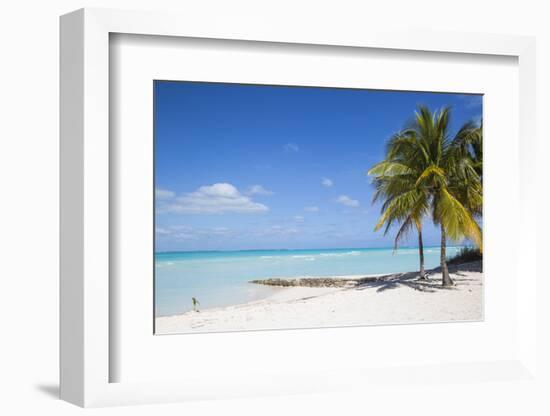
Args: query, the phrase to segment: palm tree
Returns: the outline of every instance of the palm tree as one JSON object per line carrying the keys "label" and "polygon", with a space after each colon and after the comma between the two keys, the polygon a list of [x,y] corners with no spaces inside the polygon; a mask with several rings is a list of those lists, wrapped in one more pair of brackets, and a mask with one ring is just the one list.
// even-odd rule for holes
{"label": "palm tree", "polygon": [[[420,106],[409,126],[389,140],[385,160],[371,169],[375,175],[382,177],[381,181],[395,182],[395,185],[380,185],[375,178],[375,185],[386,199],[377,229],[385,222],[387,229],[394,221],[405,222],[404,211],[415,209],[423,214],[429,207],[432,219],[441,229],[441,254],[440,258],[443,287],[454,284],[449,274],[446,259],[446,249],[447,239],[458,240],[467,237],[481,248],[481,230],[473,215],[481,214],[482,195],[481,174],[480,165],[477,170],[470,152],[475,128],[474,124],[466,123],[452,139],[449,133],[450,108],[446,108],[432,113],[427,107]],[[401,188],[401,193],[392,193],[385,189],[393,189]],[[402,183],[405,182],[408,189]]]}
{"label": "palm tree", "polygon": [[482,179],[483,173],[483,148],[482,144],[483,138],[483,121],[482,119],[478,126],[475,122],[469,122],[464,125],[457,134],[454,140],[454,144],[461,153],[461,157],[468,158],[479,177]]}
{"label": "palm tree", "polygon": [[463,125],[455,137],[450,147],[449,154],[454,160],[453,166],[456,171],[450,176],[451,180],[449,186],[460,202],[472,213],[477,217],[481,217],[482,213],[482,193],[483,171],[482,134],[482,124],[478,126],[474,122],[470,122]]}
{"label": "palm tree", "polygon": [[373,183],[376,189],[373,198],[373,203],[384,198],[382,209],[382,217],[376,225],[375,232],[385,225],[384,236],[396,222],[401,224],[394,240],[394,250],[396,250],[400,240],[404,238],[414,226],[418,235],[419,265],[419,273],[421,281],[426,279],[424,263],[424,257],[422,231],[422,218],[428,213],[428,193],[416,186],[416,178],[413,166],[407,166],[408,160],[405,154],[401,154],[392,150],[391,145],[392,141],[397,139],[397,134],[388,145],[388,158],[374,166],[368,171],[368,175],[374,176]]}

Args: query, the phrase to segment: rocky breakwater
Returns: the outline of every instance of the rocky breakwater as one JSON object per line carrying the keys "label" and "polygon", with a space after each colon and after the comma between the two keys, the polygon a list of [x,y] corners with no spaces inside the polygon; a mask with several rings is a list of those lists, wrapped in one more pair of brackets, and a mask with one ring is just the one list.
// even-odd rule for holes
{"label": "rocky breakwater", "polygon": [[339,288],[352,287],[367,283],[375,282],[383,279],[383,277],[372,276],[360,277],[346,277],[311,277],[289,278],[273,278],[253,280],[250,283],[282,287],[314,287],[325,288],[330,287]]}

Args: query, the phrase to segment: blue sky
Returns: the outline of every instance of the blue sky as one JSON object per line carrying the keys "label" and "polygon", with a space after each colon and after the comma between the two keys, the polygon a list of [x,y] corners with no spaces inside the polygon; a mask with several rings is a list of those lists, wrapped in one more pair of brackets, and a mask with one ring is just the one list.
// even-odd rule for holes
{"label": "blue sky", "polygon": [[[235,250],[254,249],[392,247],[393,233],[372,232],[380,213],[380,206],[371,204],[373,189],[365,172],[375,163],[382,159],[386,140],[412,118],[417,104],[424,104],[435,110],[447,104],[453,108],[452,132],[467,120],[480,120],[482,108],[482,96],[472,95],[340,89],[155,81],[155,147],[156,251],[197,250]],[[439,233],[427,220],[425,226],[425,245],[438,245]],[[417,245],[413,234],[403,245]]]}

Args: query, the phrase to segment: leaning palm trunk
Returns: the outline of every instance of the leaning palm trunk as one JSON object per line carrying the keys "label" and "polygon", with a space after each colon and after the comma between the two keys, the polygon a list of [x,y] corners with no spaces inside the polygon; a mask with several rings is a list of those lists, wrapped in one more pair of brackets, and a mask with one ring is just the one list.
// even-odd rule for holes
{"label": "leaning palm trunk", "polygon": [[441,225],[441,250],[440,261],[442,276],[442,286],[452,286],[454,283],[451,278],[448,269],[446,258],[446,234],[445,229],[443,225]]}
{"label": "leaning palm trunk", "polygon": [[424,257],[423,244],[422,233],[421,229],[418,229],[418,246],[419,252],[420,270],[419,268],[420,276],[420,280],[426,280],[426,277],[424,263]]}

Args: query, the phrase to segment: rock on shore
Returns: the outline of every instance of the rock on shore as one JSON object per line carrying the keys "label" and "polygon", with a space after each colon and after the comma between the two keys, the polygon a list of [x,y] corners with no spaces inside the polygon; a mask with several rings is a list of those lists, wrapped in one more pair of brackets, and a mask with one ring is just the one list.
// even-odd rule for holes
{"label": "rock on shore", "polygon": [[327,277],[295,278],[275,278],[252,280],[250,283],[273,286],[288,287],[335,287],[339,288],[346,287],[352,287],[361,284],[378,281],[382,278],[375,276],[368,276],[366,277],[356,277],[352,278],[346,277]]}

